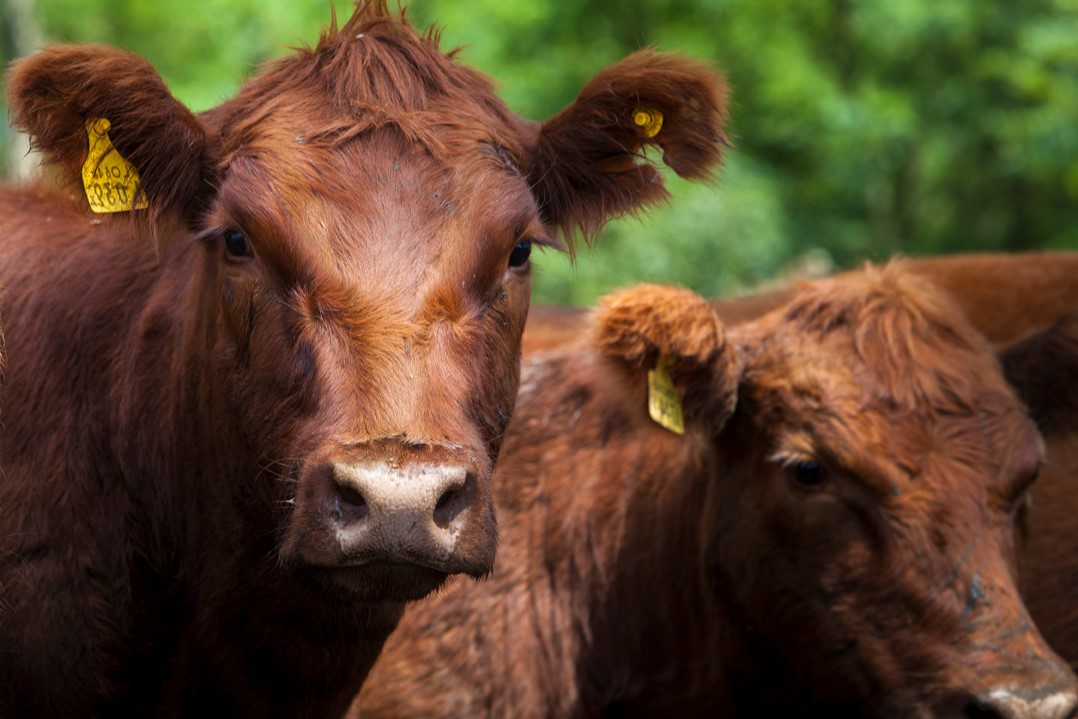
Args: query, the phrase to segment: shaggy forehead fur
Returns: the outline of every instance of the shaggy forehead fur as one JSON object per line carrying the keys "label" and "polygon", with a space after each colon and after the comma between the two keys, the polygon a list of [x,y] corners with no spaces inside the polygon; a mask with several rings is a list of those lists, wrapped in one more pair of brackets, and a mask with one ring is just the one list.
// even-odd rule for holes
{"label": "shaggy forehead fur", "polygon": [[766,386],[782,381],[781,373],[792,373],[787,382],[808,395],[819,396],[826,389],[848,388],[840,394],[859,394],[865,402],[887,404],[899,411],[968,412],[987,387],[1005,391],[998,364],[987,342],[972,328],[949,299],[928,282],[906,271],[900,260],[881,267],[867,267],[859,275],[804,286],[790,304],[752,325],[754,377]]}
{"label": "shaggy forehead fur", "polygon": [[478,72],[454,63],[455,51],[444,53],[438,47],[439,38],[433,30],[422,36],[406,22],[403,12],[392,14],[383,0],[361,3],[352,17],[338,29],[335,18],[314,49],[300,49],[291,56],[277,60],[244,87],[235,98],[204,115],[219,126],[227,152],[277,155],[280,147],[294,145],[335,146],[388,126],[444,163],[485,143],[493,148],[484,158],[492,166],[505,166],[505,160],[493,147],[507,147],[513,154],[520,153],[514,141],[516,120],[494,93],[491,83]]}
{"label": "shaggy forehead fur", "polygon": [[[974,331],[948,298],[926,281],[906,271],[900,261],[878,268],[868,267],[860,275],[805,286],[790,304],[744,329],[740,343],[746,354],[747,399],[772,426],[784,428],[777,452],[780,458],[813,457],[825,451],[856,469],[871,456],[890,457],[910,474],[918,474],[928,456],[947,456],[971,467],[986,456],[999,456],[998,473],[1031,472],[1040,457],[1041,444],[1033,426],[1003,378],[997,359],[984,339]],[[883,468],[878,467],[857,474],[879,475]]]}

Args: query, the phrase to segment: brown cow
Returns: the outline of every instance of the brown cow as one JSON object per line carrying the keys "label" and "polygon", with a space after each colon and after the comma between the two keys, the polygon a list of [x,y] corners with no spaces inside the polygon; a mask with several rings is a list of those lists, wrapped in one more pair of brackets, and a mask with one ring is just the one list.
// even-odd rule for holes
{"label": "brown cow", "polygon": [[[945,289],[978,331],[1002,347],[1007,376],[1029,406],[1047,442],[1046,458],[1032,491],[1033,503],[1026,513],[1019,555],[1023,593],[1033,618],[1051,646],[1073,666],[1078,667],[1078,559],[1078,527],[1073,518],[1078,515],[1078,308],[1078,278],[1078,252],[1038,252],[1007,254],[980,253],[912,259],[906,262],[907,270],[926,277]],[[571,343],[584,331],[586,312],[571,308],[533,306],[524,337],[526,353]],[[727,325],[750,321],[790,300],[794,288],[718,300],[713,306]]]}
{"label": "brown cow", "polygon": [[535,243],[550,245],[666,196],[658,171],[641,151],[652,144],[680,175],[705,177],[720,158],[725,89],[718,74],[701,64],[646,50],[601,71],[563,112],[541,125],[511,115],[481,74],[466,68],[375,0],[316,44],[268,66],[223,105],[198,117],[182,107],[147,62],[123,51],[95,46],[57,46],[15,64],[6,82],[14,123],[28,132],[66,190],[39,185],[0,191],[0,277],[6,286],[5,318],[10,348],[0,486],[0,715],[13,716],[330,715],[344,711],[406,602],[434,590],[450,573],[486,574],[492,566],[496,536],[489,481],[518,385],[520,341],[529,299],[529,251]]}
{"label": "brown cow", "polygon": [[[532,357],[525,367],[521,392],[499,464],[496,498],[503,535],[498,564],[489,582],[452,584],[440,596],[409,608],[353,707],[362,717],[469,716],[641,716],[998,717],[1032,719],[1070,717],[1078,703],[1078,683],[1030,623],[1014,583],[1013,520],[1039,464],[1041,441],[988,346],[941,293],[897,264],[803,287],[782,309],[724,332],[711,308],[687,292],[644,288],[608,299],[598,314],[592,346],[569,346]],[[664,358],[684,400],[686,434],[679,437],[647,419],[644,370]]]}

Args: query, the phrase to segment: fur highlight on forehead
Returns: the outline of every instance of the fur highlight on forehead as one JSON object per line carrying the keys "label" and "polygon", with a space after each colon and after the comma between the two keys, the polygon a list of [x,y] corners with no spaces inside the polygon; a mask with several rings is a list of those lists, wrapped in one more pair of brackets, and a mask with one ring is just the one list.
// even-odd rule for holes
{"label": "fur highlight on forehead", "polygon": [[227,151],[234,153],[246,146],[258,146],[271,123],[288,125],[297,143],[334,146],[380,128],[391,127],[442,161],[482,142],[496,146],[509,145],[511,155],[520,153],[514,142],[516,120],[496,95],[492,85],[482,74],[453,62],[457,51],[441,52],[438,33],[432,29],[421,35],[406,20],[404,11],[390,12],[385,0],[360,0],[352,17],[339,28],[335,16],[314,49],[300,48],[290,56],[271,62],[266,69],[244,86],[236,97],[203,115],[219,128]]}
{"label": "fur highlight on forehead", "polygon": [[989,387],[1003,387],[999,366],[986,340],[974,330],[951,299],[925,279],[910,272],[902,259],[880,266],[866,265],[862,272],[802,286],[792,302],[759,322],[761,355],[772,355],[778,348],[782,363],[804,363],[806,356],[816,360],[810,363],[821,375],[841,366],[856,378],[869,399],[882,400],[900,410],[969,411]]}

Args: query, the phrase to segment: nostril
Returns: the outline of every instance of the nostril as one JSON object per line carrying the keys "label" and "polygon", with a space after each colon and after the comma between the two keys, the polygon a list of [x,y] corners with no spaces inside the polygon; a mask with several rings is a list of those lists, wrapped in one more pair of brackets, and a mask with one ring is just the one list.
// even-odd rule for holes
{"label": "nostril", "polygon": [[362,519],[367,516],[369,510],[367,502],[361,493],[355,489],[344,484],[338,483],[336,485],[339,497],[338,505],[342,516],[346,518],[350,521],[354,521]]}
{"label": "nostril", "polygon": [[965,709],[964,716],[967,719],[1006,719],[1006,715],[1002,714],[999,710],[990,705],[979,700],[975,699],[968,704]]}
{"label": "nostril", "polygon": [[450,489],[443,494],[436,505],[435,510],[436,514],[440,510],[444,510],[453,500],[458,494],[460,490],[454,489]]}
{"label": "nostril", "polygon": [[438,499],[433,512],[433,519],[439,527],[445,528],[471,504],[475,489],[475,478],[472,473],[468,473],[463,484],[447,488]]}

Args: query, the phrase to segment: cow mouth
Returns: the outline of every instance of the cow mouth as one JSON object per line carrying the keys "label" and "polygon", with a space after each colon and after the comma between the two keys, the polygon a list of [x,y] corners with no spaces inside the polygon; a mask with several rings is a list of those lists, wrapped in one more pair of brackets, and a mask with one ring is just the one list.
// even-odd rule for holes
{"label": "cow mouth", "polygon": [[329,577],[333,583],[357,599],[370,600],[412,601],[420,599],[437,590],[445,581],[448,576],[446,572],[433,568],[410,563],[381,561],[376,561],[354,566],[342,566],[327,569]]}

